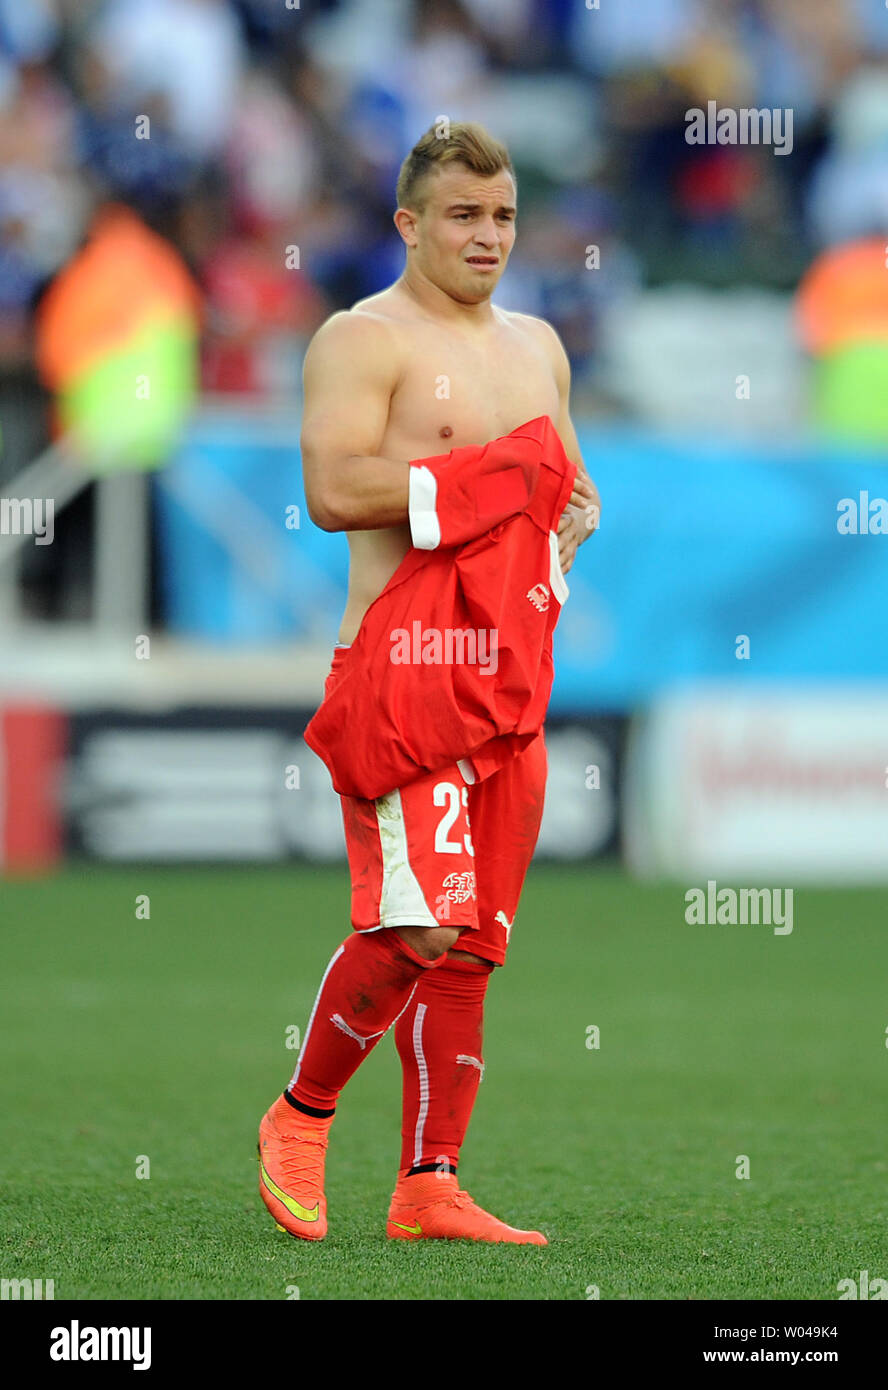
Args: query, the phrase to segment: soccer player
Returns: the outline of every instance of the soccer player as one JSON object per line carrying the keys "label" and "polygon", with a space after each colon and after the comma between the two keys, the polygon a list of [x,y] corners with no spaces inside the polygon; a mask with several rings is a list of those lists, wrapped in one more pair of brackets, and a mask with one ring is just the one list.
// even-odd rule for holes
{"label": "soccer player", "polygon": [[[321,1240],[327,1228],[323,1161],[340,1091],[392,1025],[403,1070],[402,1153],[386,1229],[392,1239],[454,1238],[545,1245],[540,1232],[514,1229],[479,1207],[457,1183],[457,1163],[482,1075],[482,1019],[489,976],[504,960],[522,886],[537,839],[544,801],[546,754],[542,731],[498,771],[477,782],[463,765],[450,782],[435,772],[375,800],[341,797],[352,884],[352,932],[335,952],[320,985],[293,1079],[260,1123],[260,1195],[279,1225],[296,1237]],[[406,248],[406,269],[396,284],[329,318],[311,342],[304,365],[303,469],[310,517],[324,530],[347,532],[350,550],[350,587],[327,689],[367,612],[410,549],[409,463],[467,445],[482,446],[536,417],[549,416],[578,475],[558,527],[558,554],[563,574],[597,523],[599,496],[585,471],[569,413],[569,362],[555,331],[541,319],[498,309],[491,301],[516,238],[516,182],[507,149],[475,123],[426,132],[405,160],[398,179],[395,224]],[[442,872],[456,888],[452,914],[440,911]]]}

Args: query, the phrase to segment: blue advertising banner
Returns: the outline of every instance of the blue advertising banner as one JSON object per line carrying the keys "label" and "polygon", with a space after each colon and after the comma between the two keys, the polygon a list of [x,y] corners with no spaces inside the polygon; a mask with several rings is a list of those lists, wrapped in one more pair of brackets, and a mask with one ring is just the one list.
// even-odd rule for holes
{"label": "blue advertising banner", "polygon": [[[885,458],[802,444],[765,448],[688,439],[668,439],[629,428],[579,428],[583,458],[602,495],[602,529],[581,551],[568,580],[571,592],[556,633],[556,680],[551,709],[561,713],[629,709],[674,684],[700,677],[742,681],[884,677],[888,672],[888,470]],[[305,508],[298,448],[298,418],[249,417],[227,410],[198,418],[180,455],[155,483],[165,620],[173,632],[233,644],[335,640],[345,598],[348,543],[313,526]]]}
{"label": "blue advertising banner", "polygon": [[755,451],[749,444],[732,448],[690,440],[671,441],[631,430],[582,430],[579,435],[585,463],[602,496],[602,529],[581,551],[569,578],[571,593],[556,634],[556,680],[553,709],[625,708],[677,683],[697,678],[725,678],[739,681],[881,677],[888,671],[888,471],[880,457],[798,446]]}

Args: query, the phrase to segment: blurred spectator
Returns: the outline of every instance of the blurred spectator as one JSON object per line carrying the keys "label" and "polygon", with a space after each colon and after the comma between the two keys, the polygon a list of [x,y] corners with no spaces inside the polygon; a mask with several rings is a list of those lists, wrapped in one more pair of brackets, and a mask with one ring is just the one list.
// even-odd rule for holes
{"label": "blurred spectator", "polygon": [[0,360],[7,365],[21,360],[28,352],[28,320],[37,289],[76,248],[90,204],[85,186],[76,172],[74,138],[74,106],[66,89],[48,65],[31,57],[7,71],[5,84],[0,92],[0,325]]}
{"label": "blurred spectator", "polygon": [[293,396],[298,393],[301,359],[310,337],[325,316],[325,301],[295,266],[295,243],[288,249],[280,229],[272,223],[248,236],[234,237],[216,246],[201,270],[208,303],[208,321],[204,339],[203,383],[206,390],[252,394]]}
{"label": "blurred spectator", "polygon": [[[29,371],[33,310],[42,288],[76,250],[94,206],[109,198],[128,204],[179,247],[208,297],[203,348],[204,385],[216,391],[293,395],[305,341],[323,315],[377,290],[400,274],[404,254],[391,224],[397,169],[409,146],[438,115],[479,118],[510,144],[520,183],[519,240],[499,296],[502,303],[550,317],[564,337],[578,383],[594,402],[608,311],[646,286],[682,281],[719,287],[742,283],[792,289],[818,247],[885,231],[888,211],[888,11],[865,0],[641,0],[592,8],[573,0],[327,0],[292,8],[276,0],[0,0],[0,360],[8,373]],[[795,148],[783,159],[765,147],[687,145],[686,112],[712,99],[722,106],[792,106]],[[586,247],[600,246],[600,268],[586,268]]]}
{"label": "blurred spectator", "polygon": [[800,284],[797,300],[797,320],[802,341],[814,360],[813,404],[817,425],[832,434],[883,446],[888,442],[888,280],[884,237],[861,240],[828,250],[818,257]]}
{"label": "blurred spectator", "polygon": [[830,148],[814,174],[810,190],[809,209],[813,234],[818,244],[833,244],[858,237],[872,231],[888,232],[888,62],[888,58],[879,63],[864,66],[853,73],[838,94],[832,114]]}
{"label": "blurred spectator", "polygon": [[154,467],[166,461],[181,432],[195,393],[200,297],[178,252],[154,233],[126,206],[104,204],[94,216],[86,243],[53,281],[41,303],[37,320],[36,353],[42,379],[52,392],[58,426],[91,468],[111,471],[134,467]]}
{"label": "blurred spectator", "polygon": [[147,102],[163,113],[170,130],[187,153],[204,159],[220,152],[226,144],[238,101],[238,89],[246,57],[238,20],[227,0],[113,0],[92,35],[95,50],[110,78],[112,95],[118,107],[127,106],[135,114],[144,112]]}
{"label": "blurred spectator", "polygon": [[[580,0],[301,0],[125,0],[0,0],[0,481],[7,482],[44,448],[52,433],[47,395],[35,372],[35,314],[64,267],[78,261],[95,210],[116,203],[132,209],[144,250],[155,232],[174,247],[203,296],[199,367],[205,392],[298,402],[303,348],[323,317],[389,285],[404,268],[403,248],[392,225],[396,171],[411,145],[438,116],[482,121],[510,146],[519,184],[518,238],[496,302],[550,319],[568,348],[578,412],[625,414],[659,424],[696,419],[714,429],[711,402],[737,359],[761,364],[753,421],[770,430],[798,423],[803,363],[791,333],[790,296],[804,277],[799,304],[819,421],[885,442],[888,378],[882,249],[888,240],[888,10],[880,0],[601,0],[597,10]],[[687,112],[712,100],[720,107],[790,108],[793,120],[793,153],[780,158],[765,146],[688,145]],[[124,385],[93,375],[73,384],[67,400],[101,430],[106,402]],[[152,349],[185,380],[194,369],[194,341],[173,327]],[[72,549],[53,588],[57,599],[74,591],[83,556]],[[65,557],[63,544],[28,560],[50,595],[49,570]],[[99,278],[77,312],[112,311]],[[171,396],[169,421],[157,416],[161,443],[181,404]],[[871,309],[878,325],[860,326]]]}

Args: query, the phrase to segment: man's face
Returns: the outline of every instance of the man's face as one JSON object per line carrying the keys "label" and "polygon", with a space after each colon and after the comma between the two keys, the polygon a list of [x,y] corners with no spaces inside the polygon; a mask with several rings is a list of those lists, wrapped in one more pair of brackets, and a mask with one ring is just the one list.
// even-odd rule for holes
{"label": "man's face", "polygon": [[415,222],[415,264],[432,283],[459,302],[472,304],[482,302],[490,297],[501,277],[515,240],[516,191],[512,176],[504,169],[490,177],[478,176],[461,164],[450,164],[429,175],[424,188],[424,205]]}

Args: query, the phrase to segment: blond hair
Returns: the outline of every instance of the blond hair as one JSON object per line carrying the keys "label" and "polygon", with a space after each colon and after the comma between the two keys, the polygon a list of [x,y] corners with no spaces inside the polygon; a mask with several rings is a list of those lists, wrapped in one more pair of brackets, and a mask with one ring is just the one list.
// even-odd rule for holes
{"label": "blond hair", "polygon": [[402,164],[397,183],[398,206],[420,212],[424,205],[424,191],[422,186],[430,173],[449,164],[458,163],[480,176],[489,177],[505,169],[515,181],[514,169],[506,146],[495,138],[481,125],[475,122],[453,123],[441,118],[418,141]]}

